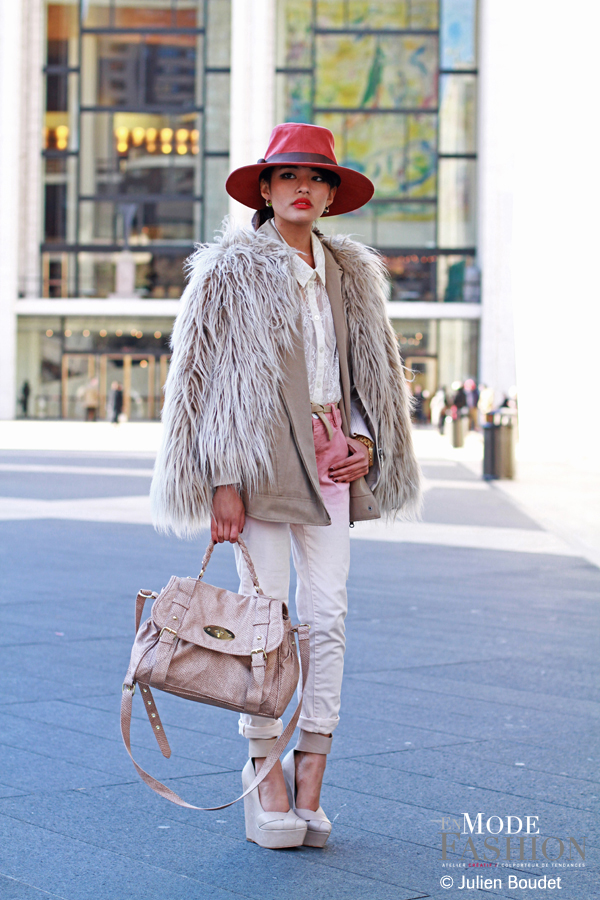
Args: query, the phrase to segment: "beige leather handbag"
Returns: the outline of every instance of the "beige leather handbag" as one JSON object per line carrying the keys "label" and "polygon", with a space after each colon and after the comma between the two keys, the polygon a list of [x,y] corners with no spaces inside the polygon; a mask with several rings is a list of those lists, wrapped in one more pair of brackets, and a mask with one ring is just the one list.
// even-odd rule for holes
{"label": "beige leather handbag", "polygon": [[[297,686],[299,666],[294,632],[298,635],[304,690],[309,666],[308,624],[292,627],[286,604],[265,595],[261,589],[246,544],[239,537],[238,542],[257,593],[245,596],[205,583],[202,579],[214,547],[212,540],[207,549],[198,578],[173,576],[159,595],[147,590],[139,591],[136,602],[136,634],[129,667],[123,686],[121,710],[121,729],[124,743],[139,775],[157,793],[179,805],[195,809],[222,809],[236,802],[256,788],[272,768],[290,739],[300,715],[301,698],[293,715],[253,782],[241,796],[221,806],[205,808],[191,805],[142,769],[132,757],[130,742],[130,727],[133,695],[138,684],[153,731],[163,755],[168,758],[171,752],[151,690],[156,688],[187,699],[254,715],[278,718],[283,714]],[[144,604],[150,597],[154,600],[150,617],[140,626]]]}

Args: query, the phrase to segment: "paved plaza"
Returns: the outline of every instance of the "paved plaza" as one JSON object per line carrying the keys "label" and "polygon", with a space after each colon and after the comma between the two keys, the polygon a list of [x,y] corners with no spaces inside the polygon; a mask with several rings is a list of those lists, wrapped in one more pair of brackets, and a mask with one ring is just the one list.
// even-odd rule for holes
{"label": "paved plaza", "polygon": [[[276,900],[451,900],[480,897],[600,899],[598,812],[600,808],[600,571],[562,536],[546,530],[497,485],[484,484],[468,455],[439,453],[430,445],[422,459],[427,491],[422,524],[365,525],[354,528],[342,718],[327,769],[322,801],[335,829],[325,850],[266,851],[245,840],[242,803],[212,814],[180,809],[152,793],[136,776],[118,731],[120,694],[133,637],[135,596],[139,588],[160,589],[172,574],[196,575],[207,537],[189,543],[157,535],[150,525],[147,499],[153,452],[0,450],[0,570],[2,625],[0,634],[0,896],[4,900]],[[138,762],[194,804],[209,805],[237,797],[246,748],[233,713],[183,701],[157,691],[157,703],[174,755],[167,761],[159,753],[137,694],[134,699],[133,746]],[[502,818],[498,858],[483,846],[488,834],[462,835],[465,812],[473,819]],[[511,859],[506,860],[507,817],[536,816],[540,832],[533,861],[531,838],[510,840]],[[206,579],[237,589],[232,549],[228,546],[216,549]]]}

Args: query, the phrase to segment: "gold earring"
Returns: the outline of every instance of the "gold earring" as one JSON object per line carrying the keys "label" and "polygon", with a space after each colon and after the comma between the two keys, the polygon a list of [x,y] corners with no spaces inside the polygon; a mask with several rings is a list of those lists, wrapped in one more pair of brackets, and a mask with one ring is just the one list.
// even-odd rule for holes
{"label": "gold earring", "polygon": [[270,200],[266,200],[266,206],[268,207],[272,207],[272,201]]}
{"label": "gold earring", "polygon": [[323,215],[327,215],[329,212],[329,208],[330,207],[326,206],[323,211]]}

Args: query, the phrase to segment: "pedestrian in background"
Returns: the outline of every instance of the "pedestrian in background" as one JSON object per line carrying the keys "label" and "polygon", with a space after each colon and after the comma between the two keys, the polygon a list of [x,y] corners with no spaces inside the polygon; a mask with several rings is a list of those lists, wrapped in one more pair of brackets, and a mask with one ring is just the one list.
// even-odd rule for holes
{"label": "pedestrian in background", "polygon": [[482,383],[479,387],[480,396],[479,394],[478,409],[482,423],[485,423],[487,415],[491,413],[495,408],[495,393],[493,389]]}
{"label": "pedestrian in background", "polygon": [[96,421],[99,404],[98,378],[92,378],[87,384],[83,392],[83,403],[85,410],[86,421]]}
{"label": "pedestrian in background", "polygon": [[[288,123],[274,128],[265,158],[230,174],[226,187],[231,197],[256,210],[253,233],[228,225],[216,243],[200,247],[189,263],[190,279],[172,335],[173,359],[165,388],[164,439],[157,459],[151,494],[155,523],[182,536],[195,535],[210,520],[212,540],[234,542],[241,593],[251,593],[252,584],[236,540],[242,531],[265,593],[288,603],[290,545],[297,575],[296,607],[299,620],[310,624],[310,668],[295,747],[245,800],[247,838],[265,847],[324,846],[332,826],[320,805],[321,784],[334,730],[338,726],[345,640],[346,588],[349,566],[349,523],[386,514],[409,516],[418,509],[420,476],[412,445],[409,397],[395,335],[386,314],[387,281],[382,261],[374,252],[347,237],[325,238],[316,227],[317,218],[357,210],[373,196],[372,182],[358,172],[336,165],[332,133],[323,127]],[[249,741],[249,758],[241,777],[246,790],[282,730],[282,721],[243,714],[238,729]]]}
{"label": "pedestrian in background", "polygon": [[425,412],[425,399],[423,389],[420,384],[416,384],[413,393],[413,416],[416,423],[422,425],[427,423],[427,420]]}
{"label": "pedestrian in background", "polygon": [[28,406],[30,394],[30,386],[28,380],[25,380],[23,383],[19,400],[20,404],[22,408],[23,416],[26,417],[28,416]]}
{"label": "pedestrian in background", "polygon": [[444,423],[446,414],[448,407],[445,388],[443,387],[439,387],[430,402],[431,420],[432,424],[436,426],[440,434],[444,434]]}
{"label": "pedestrian in background", "polygon": [[113,381],[111,385],[112,397],[112,416],[111,420],[113,424],[118,424],[123,411],[123,387],[118,381]]}
{"label": "pedestrian in background", "polygon": [[469,430],[478,430],[478,411],[479,391],[475,382],[473,379],[467,379],[464,385],[466,404],[468,408],[469,418]]}

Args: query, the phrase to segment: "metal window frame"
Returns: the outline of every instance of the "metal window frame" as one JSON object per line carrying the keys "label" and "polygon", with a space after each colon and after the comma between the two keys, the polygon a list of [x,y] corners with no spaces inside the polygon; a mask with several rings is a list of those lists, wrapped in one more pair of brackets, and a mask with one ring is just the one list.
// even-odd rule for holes
{"label": "metal window frame", "polygon": [[76,156],[75,189],[75,242],[49,242],[44,239],[40,242],[40,268],[42,264],[42,253],[68,254],[73,256],[73,292],[76,297],[80,294],[79,254],[83,252],[98,254],[111,254],[123,249],[122,244],[92,243],[80,243],[81,204],[87,202],[127,203],[187,202],[201,205],[199,232],[190,243],[149,243],[142,250],[162,255],[187,255],[192,252],[195,243],[206,239],[205,231],[206,215],[203,190],[200,194],[134,194],[88,195],[81,192],[81,172],[80,142],[82,115],[90,114],[144,113],[171,116],[194,114],[201,115],[200,153],[194,158],[193,167],[200,166],[202,187],[206,182],[206,160],[213,158],[229,158],[229,150],[207,150],[206,102],[207,76],[213,74],[230,75],[230,66],[208,66],[208,51],[206,38],[202,43],[202,52],[196,58],[196,71],[202,66],[202,89],[200,102],[175,105],[157,104],[142,107],[104,106],[97,104],[86,106],[82,105],[82,78],[83,38],[88,35],[95,36],[207,36],[209,20],[209,0],[199,0],[198,7],[202,14],[202,25],[194,28],[178,27],[123,27],[114,25],[116,7],[113,1],[109,8],[109,22],[106,26],[86,27],[83,23],[83,8],[85,0],[79,0],[77,44],[78,48],[78,65],[44,65],[41,71],[45,80],[50,75],[60,74],[71,75],[77,78],[76,98],[77,108],[74,114],[77,124],[77,148],[62,151],[41,149],[41,159],[61,159]]}
{"label": "metal window frame", "polygon": [[[359,114],[367,116],[388,115],[436,115],[436,179],[439,173],[439,159],[461,159],[477,161],[478,153],[440,153],[440,103],[434,108],[367,108],[321,107],[316,105],[317,56],[316,51],[317,37],[321,35],[349,36],[356,37],[373,35],[378,37],[391,36],[429,36],[437,38],[438,50],[437,95],[439,99],[441,77],[448,75],[478,76],[479,68],[460,69],[442,68],[441,7],[443,0],[437,0],[438,27],[434,29],[385,29],[359,28],[346,26],[338,28],[323,28],[318,26],[317,0],[311,0],[311,66],[276,66],[275,75],[290,76],[294,75],[310,77],[310,121],[314,123],[316,115],[333,114],[347,116]],[[438,256],[476,256],[476,247],[439,248],[439,179],[437,179],[435,197],[418,198],[401,195],[396,197],[376,198],[370,201],[369,207],[392,203],[405,205],[414,204],[426,204],[436,207],[435,232],[435,247],[385,248],[385,255],[414,253]],[[437,263],[435,263],[435,277],[437,298]],[[348,7],[346,3],[344,13],[347,21]],[[474,16],[479,16],[477,7]]]}

